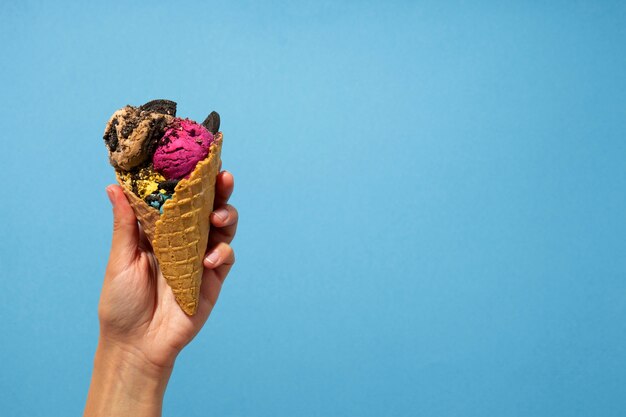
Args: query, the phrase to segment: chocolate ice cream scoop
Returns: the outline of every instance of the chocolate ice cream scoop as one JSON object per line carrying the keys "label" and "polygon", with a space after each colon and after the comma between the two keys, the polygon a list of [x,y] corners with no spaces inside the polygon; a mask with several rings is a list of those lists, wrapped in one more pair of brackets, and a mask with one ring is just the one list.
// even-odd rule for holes
{"label": "chocolate ice cream scoop", "polygon": [[163,135],[166,127],[173,119],[176,109],[176,103],[163,100],[156,100],[139,107],[127,106],[115,112],[107,124],[104,135],[104,140],[109,150],[110,163],[118,170],[129,171],[149,161],[156,147],[158,141]]}

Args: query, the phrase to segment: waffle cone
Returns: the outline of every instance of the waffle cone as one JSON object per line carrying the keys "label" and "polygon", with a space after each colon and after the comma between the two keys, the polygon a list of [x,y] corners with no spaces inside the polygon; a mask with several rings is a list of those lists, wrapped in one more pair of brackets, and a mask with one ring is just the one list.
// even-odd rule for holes
{"label": "waffle cone", "polygon": [[162,214],[147,204],[130,190],[126,188],[118,175],[118,181],[121,185],[134,212],[152,246],[162,273],[172,290],[176,300],[186,314],[193,315],[197,310],[199,301],[201,280],[203,271],[203,258],[207,247],[210,225],[209,216],[213,209],[216,178],[219,168],[222,143],[222,133],[217,133],[208,155],[204,160],[200,161],[187,179],[183,179],[177,184],[173,197],[164,203]]}

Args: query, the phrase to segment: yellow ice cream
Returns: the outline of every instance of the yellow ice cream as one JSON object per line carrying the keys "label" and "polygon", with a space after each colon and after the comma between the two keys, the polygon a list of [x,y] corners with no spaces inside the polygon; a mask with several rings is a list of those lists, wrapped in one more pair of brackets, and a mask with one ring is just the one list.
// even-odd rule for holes
{"label": "yellow ice cream", "polygon": [[144,199],[152,193],[158,191],[158,183],[165,181],[165,178],[157,172],[153,170],[152,165],[148,166],[143,168],[133,174],[126,172],[118,171],[120,179],[125,187],[131,190],[142,199]]}

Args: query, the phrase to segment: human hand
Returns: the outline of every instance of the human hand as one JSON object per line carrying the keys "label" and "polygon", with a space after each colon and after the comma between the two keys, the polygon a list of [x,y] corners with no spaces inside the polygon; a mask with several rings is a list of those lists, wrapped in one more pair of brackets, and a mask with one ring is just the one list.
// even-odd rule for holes
{"label": "human hand", "polygon": [[138,226],[135,215],[119,185],[109,186],[107,190],[113,205],[114,221],[113,240],[99,306],[99,315],[101,327],[101,338],[134,351],[151,364],[161,367],[171,367],[178,353],[198,332],[206,321],[217,300],[222,284],[234,262],[234,254],[230,244],[236,231],[238,215],[236,209],[226,203],[233,190],[235,178],[224,170],[216,179],[215,209],[210,219],[213,226],[209,235],[208,250],[205,258],[198,310],[194,316],[187,316],[176,302],[172,292],[159,270],[154,253],[146,237]]}
{"label": "human hand", "polygon": [[[230,244],[236,232],[238,216],[237,210],[227,202],[234,188],[234,177],[224,170],[217,176],[214,209],[210,219],[212,225],[205,258],[198,310],[194,316],[187,316],[178,305],[170,288],[160,272],[155,256],[147,239],[137,222],[135,215],[120,186],[111,184],[106,190],[113,206],[113,238],[99,304],[100,334],[91,386],[85,415],[99,415],[93,412],[97,407],[90,408],[90,401],[96,405],[100,390],[109,385],[104,380],[117,378],[128,382],[125,395],[140,387],[135,400],[150,391],[151,385],[156,397],[162,396],[175,360],[182,348],[191,341],[203,326],[216,303],[223,283],[235,260]],[[108,368],[116,368],[117,376],[108,375]]]}

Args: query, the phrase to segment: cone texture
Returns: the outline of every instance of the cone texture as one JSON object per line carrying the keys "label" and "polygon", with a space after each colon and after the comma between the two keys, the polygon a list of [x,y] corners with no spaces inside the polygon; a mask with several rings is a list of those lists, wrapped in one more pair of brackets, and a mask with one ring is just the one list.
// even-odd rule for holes
{"label": "cone texture", "polygon": [[186,314],[193,315],[197,310],[199,301],[201,280],[203,271],[203,258],[207,247],[210,225],[209,216],[213,209],[216,177],[219,169],[222,141],[222,133],[217,133],[207,157],[198,163],[188,179],[183,179],[177,184],[173,197],[164,203],[162,215],[124,186],[122,182],[118,179],[146,235],[151,243],[162,273],[173,292],[177,302]]}

